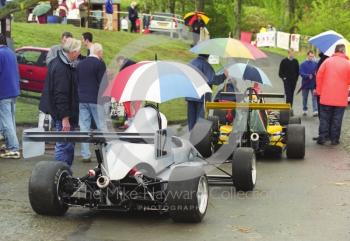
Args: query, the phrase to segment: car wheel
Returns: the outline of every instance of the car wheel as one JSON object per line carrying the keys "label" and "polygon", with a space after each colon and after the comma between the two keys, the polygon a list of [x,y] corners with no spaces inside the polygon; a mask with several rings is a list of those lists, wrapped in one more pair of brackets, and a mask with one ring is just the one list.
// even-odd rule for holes
{"label": "car wheel", "polygon": [[280,112],[279,121],[280,125],[284,126],[289,124],[289,122],[291,115],[291,111],[289,110],[281,110]]}
{"label": "car wheel", "polygon": [[68,209],[68,205],[63,202],[61,198],[63,182],[66,177],[71,176],[71,172],[69,168],[66,164],[62,162],[52,161],[43,161],[36,164],[32,172],[29,182],[29,200],[33,210],[37,213],[43,215],[57,216],[61,216],[65,214]]}
{"label": "car wheel", "polygon": [[287,140],[286,145],[287,143],[286,149],[287,149],[286,153],[288,158],[295,159],[300,159],[304,158],[305,154],[305,126],[294,124],[292,124],[288,126],[287,133]]}
{"label": "car wheel", "polygon": [[211,156],[214,150],[213,149],[213,122],[202,119],[199,119],[196,124],[192,130],[190,134],[190,141],[198,151],[204,158],[207,158]]}
{"label": "car wheel", "polygon": [[176,222],[201,222],[206,213],[208,205],[209,195],[209,188],[208,181],[203,168],[199,167],[189,167],[186,166],[182,167],[178,167],[173,170],[170,177],[167,189],[167,201],[169,213],[170,217]]}
{"label": "car wheel", "polygon": [[233,155],[232,164],[232,177],[234,185],[237,191],[250,191],[254,189],[256,182],[256,159],[254,150],[252,148],[242,147],[236,150]]}
{"label": "car wheel", "polygon": [[300,126],[301,122],[301,118],[299,117],[290,117],[289,122],[289,124],[299,124]]}

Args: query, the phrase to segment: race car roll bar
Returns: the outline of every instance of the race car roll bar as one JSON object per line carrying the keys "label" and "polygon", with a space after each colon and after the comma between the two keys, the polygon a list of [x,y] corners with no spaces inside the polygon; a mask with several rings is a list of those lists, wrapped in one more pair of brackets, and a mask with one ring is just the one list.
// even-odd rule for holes
{"label": "race car roll bar", "polygon": [[206,102],[206,106],[205,106],[207,111],[211,109],[239,109],[237,108],[243,109],[245,108],[251,110],[288,110],[292,109],[290,104],[282,103],[248,103],[228,102]]}

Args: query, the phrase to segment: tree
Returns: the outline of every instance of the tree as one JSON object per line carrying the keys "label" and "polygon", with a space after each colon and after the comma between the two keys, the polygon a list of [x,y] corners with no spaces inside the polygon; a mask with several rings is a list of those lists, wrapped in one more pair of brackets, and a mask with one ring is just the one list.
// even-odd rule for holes
{"label": "tree", "polygon": [[0,19],[4,18],[9,15],[15,12],[23,10],[28,8],[32,6],[37,4],[40,0],[18,0],[14,1],[8,2],[6,6],[0,9]]}
{"label": "tree", "polygon": [[239,39],[241,30],[241,22],[242,4],[242,0],[236,0],[235,2],[234,13],[235,19],[235,23],[234,36],[238,39]]}
{"label": "tree", "polygon": [[197,10],[200,11],[204,11],[205,5],[205,0],[198,0],[197,5]]}
{"label": "tree", "polygon": [[168,0],[168,6],[170,13],[174,13],[173,14],[175,13],[176,1],[177,0]]}

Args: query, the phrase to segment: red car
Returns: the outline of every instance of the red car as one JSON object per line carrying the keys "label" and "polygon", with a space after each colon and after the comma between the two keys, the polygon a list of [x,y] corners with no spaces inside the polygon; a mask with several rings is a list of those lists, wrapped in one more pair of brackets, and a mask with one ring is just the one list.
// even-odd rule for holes
{"label": "red car", "polygon": [[41,93],[43,89],[46,76],[48,69],[46,63],[46,58],[49,48],[29,47],[23,47],[16,50],[17,61],[19,66],[20,78],[20,86],[21,90],[23,90]]}

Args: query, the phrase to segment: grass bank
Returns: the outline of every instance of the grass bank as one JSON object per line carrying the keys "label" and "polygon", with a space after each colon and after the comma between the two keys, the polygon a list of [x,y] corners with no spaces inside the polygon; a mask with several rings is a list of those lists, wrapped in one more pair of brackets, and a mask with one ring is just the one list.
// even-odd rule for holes
{"label": "grass bank", "polygon": [[[59,43],[61,33],[65,31],[72,32],[74,37],[80,39],[83,32],[90,31],[94,36],[94,41],[102,44],[104,48],[104,58],[108,66],[109,71],[115,73],[116,71],[114,58],[120,54],[137,61],[154,60],[156,54],[159,60],[174,60],[182,62],[187,62],[194,57],[189,51],[189,43],[164,36],[154,35],[144,35],[121,32],[112,32],[100,30],[75,27],[71,25],[52,24],[48,25],[44,25],[21,23],[14,23],[12,27],[12,36],[14,40],[16,48],[24,46],[49,47]],[[18,124],[33,124],[37,123],[38,101],[20,97],[17,102],[17,107],[16,118]],[[161,105],[161,111],[165,113],[170,122],[182,122],[186,120],[186,102],[182,99],[167,102]],[[87,49],[82,49],[82,54],[86,54]]]}

